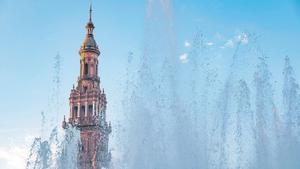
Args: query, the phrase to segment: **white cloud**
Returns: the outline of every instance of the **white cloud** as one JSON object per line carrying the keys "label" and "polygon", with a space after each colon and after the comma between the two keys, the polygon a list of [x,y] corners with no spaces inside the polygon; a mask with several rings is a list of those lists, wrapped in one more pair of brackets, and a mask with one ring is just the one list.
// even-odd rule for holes
{"label": "white cloud", "polygon": [[23,169],[25,168],[27,153],[27,148],[23,147],[11,147],[7,148],[1,147],[0,150],[0,161],[1,161],[0,165],[1,169]]}
{"label": "white cloud", "polygon": [[17,144],[17,145],[13,143],[6,143],[6,145],[1,146],[0,149],[0,168],[3,169],[24,169],[26,165],[26,160],[28,156],[29,150],[29,148],[33,141],[35,137],[33,135],[29,134],[27,135],[26,135],[20,140],[16,142],[21,142]]}
{"label": "white cloud", "polygon": [[209,46],[213,46],[215,44],[212,42],[207,42],[206,45]]}
{"label": "white cloud", "polygon": [[224,49],[225,48],[233,48],[234,46],[234,41],[231,39],[230,39],[223,45],[225,46],[220,47]]}
{"label": "white cloud", "polygon": [[226,41],[226,43],[222,46],[219,48],[223,49],[228,48],[232,48],[236,45],[235,44],[239,43],[243,45],[245,45],[249,43],[249,38],[247,34],[245,33],[241,33],[239,34],[238,34],[232,38]]}
{"label": "white cloud", "polygon": [[236,40],[239,42],[241,42],[241,44],[245,44],[243,45],[248,44],[249,40],[248,35],[246,33],[242,33],[236,36]]}
{"label": "white cloud", "polygon": [[190,47],[191,46],[190,42],[186,41],[184,43],[185,48],[186,47]]}
{"label": "white cloud", "polygon": [[185,53],[181,55],[180,56],[179,58],[182,63],[187,63],[188,61],[188,55],[189,54]]}

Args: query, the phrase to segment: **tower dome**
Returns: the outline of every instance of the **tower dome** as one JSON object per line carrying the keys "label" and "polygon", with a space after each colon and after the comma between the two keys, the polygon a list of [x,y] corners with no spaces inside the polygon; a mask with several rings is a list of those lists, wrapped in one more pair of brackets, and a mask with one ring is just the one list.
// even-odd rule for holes
{"label": "tower dome", "polygon": [[89,21],[86,26],[86,30],[87,30],[85,39],[84,40],[79,52],[80,54],[81,55],[86,52],[95,52],[98,56],[100,53],[100,52],[97,44],[94,38],[93,31],[95,27],[92,21],[92,6],[90,6]]}

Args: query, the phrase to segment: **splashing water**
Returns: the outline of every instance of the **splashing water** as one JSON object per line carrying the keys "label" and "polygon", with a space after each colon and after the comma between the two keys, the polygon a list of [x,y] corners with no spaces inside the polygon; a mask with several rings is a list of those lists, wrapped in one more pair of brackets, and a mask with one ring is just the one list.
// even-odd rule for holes
{"label": "splashing water", "polygon": [[[198,29],[192,42],[190,51],[186,54],[185,61],[181,63],[177,56],[176,38],[173,26],[172,1],[168,0],[147,0],[145,40],[143,56],[138,57],[130,51],[128,58],[124,96],[122,104],[123,110],[119,115],[119,125],[115,125],[113,142],[116,146],[113,154],[111,168],[118,169],[274,169],[300,169],[300,163],[298,159],[300,155],[300,97],[299,88],[289,58],[286,56],[283,72],[282,105],[275,101],[272,75],[268,66],[268,59],[257,43],[256,35],[246,33],[239,37],[230,59],[230,63],[220,66],[220,59],[217,54],[223,52],[217,49],[213,54],[205,44],[206,36]],[[26,169],[64,168],[77,169],[77,163],[78,145],[80,145],[80,134],[76,129],[70,128],[62,132],[55,128],[48,139],[37,138],[32,145]],[[249,63],[249,56],[256,59],[255,68]],[[140,67],[135,67],[138,62]]]}
{"label": "splashing water", "polygon": [[57,119],[59,119],[61,103],[60,96],[61,78],[60,79],[61,73],[61,59],[62,61],[60,54],[57,54],[54,58],[54,67],[53,87],[53,94],[51,99],[53,106],[51,106],[55,109],[52,111],[56,112],[54,119],[54,123],[56,124],[60,121]]}
{"label": "splashing water", "polygon": [[26,169],[53,169],[62,168],[77,169],[77,155],[79,150],[80,140],[80,134],[78,130],[74,128],[69,128],[59,132],[57,128],[54,128],[52,131],[49,139],[36,138],[33,143],[31,147],[29,156],[27,162]]}
{"label": "splashing water", "polygon": [[[41,133],[40,137],[35,138],[30,148],[29,153],[27,160],[26,169],[62,169],[66,168],[71,169],[77,169],[78,160],[77,156],[79,151],[80,143],[80,132],[77,128],[72,127],[65,129],[56,126],[58,121],[58,117],[60,113],[60,108],[61,104],[60,97],[60,88],[61,82],[60,78],[61,68],[61,57],[58,53],[54,58],[53,69],[54,67],[54,75],[52,80],[53,84],[52,94],[50,99],[49,106],[49,113],[41,112],[42,119],[41,120]],[[49,128],[54,128],[50,132],[49,137],[47,137]],[[48,123],[47,118],[50,118],[50,123]]]}
{"label": "splashing water", "polygon": [[[131,71],[130,66],[135,67],[131,58],[128,62],[127,77],[126,89],[124,95],[123,107],[125,116],[121,123],[125,129],[118,133],[123,147],[117,152],[124,154],[114,168],[142,169],[164,169],[168,168],[179,169],[185,168],[190,169],[277,169],[284,168],[295,169],[300,168],[300,164],[297,158],[300,154],[300,135],[299,88],[295,78],[288,57],[284,66],[283,106],[275,102],[272,75],[268,67],[268,59],[257,43],[257,36],[247,33],[238,36],[231,60],[227,68],[220,66],[220,60],[215,53],[221,53],[218,48],[214,54],[205,46],[205,35],[198,30],[191,45],[191,51],[185,55],[186,62],[180,63],[177,57],[172,17],[172,2],[164,0],[149,0],[146,15],[146,32],[144,54],[135,60],[141,63],[137,72]],[[252,67],[246,60],[253,57],[257,57],[256,67]]]}

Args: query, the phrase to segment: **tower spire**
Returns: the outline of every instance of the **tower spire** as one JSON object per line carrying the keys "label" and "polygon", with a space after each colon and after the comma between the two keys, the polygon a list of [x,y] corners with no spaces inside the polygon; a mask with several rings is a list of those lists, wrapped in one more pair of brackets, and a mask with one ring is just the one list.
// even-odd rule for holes
{"label": "tower spire", "polygon": [[92,3],[90,3],[89,16],[89,20],[86,26],[87,30],[88,35],[89,34],[93,34],[93,29],[95,28],[93,23],[92,20]]}
{"label": "tower spire", "polygon": [[92,10],[93,12],[92,7],[92,3],[90,3],[89,17],[89,22],[92,22]]}
{"label": "tower spire", "polygon": [[99,56],[100,52],[98,48],[97,44],[94,38],[93,31],[95,27],[92,21],[92,13],[93,11],[92,7],[92,3],[90,3],[89,15],[89,19],[86,25],[86,37],[80,50],[81,57],[84,52],[94,52],[98,54]]}

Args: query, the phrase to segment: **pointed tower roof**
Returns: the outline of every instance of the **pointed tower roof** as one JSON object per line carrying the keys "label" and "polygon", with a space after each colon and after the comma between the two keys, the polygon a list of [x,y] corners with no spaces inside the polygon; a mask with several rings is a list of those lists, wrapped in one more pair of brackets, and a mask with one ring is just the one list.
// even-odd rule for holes
{"label": "pointed tower roof", "polygon": [[89,20],[86,26],[86,30],[87,30],[85,39],[80,49],[80,56],[82,53],[89,52],[94,52],[98,54],[99,56],[100,52],[98,46],[94,38],[93,31],[95,27],[92,21],[92,5],[90,5],[89,18]]}

